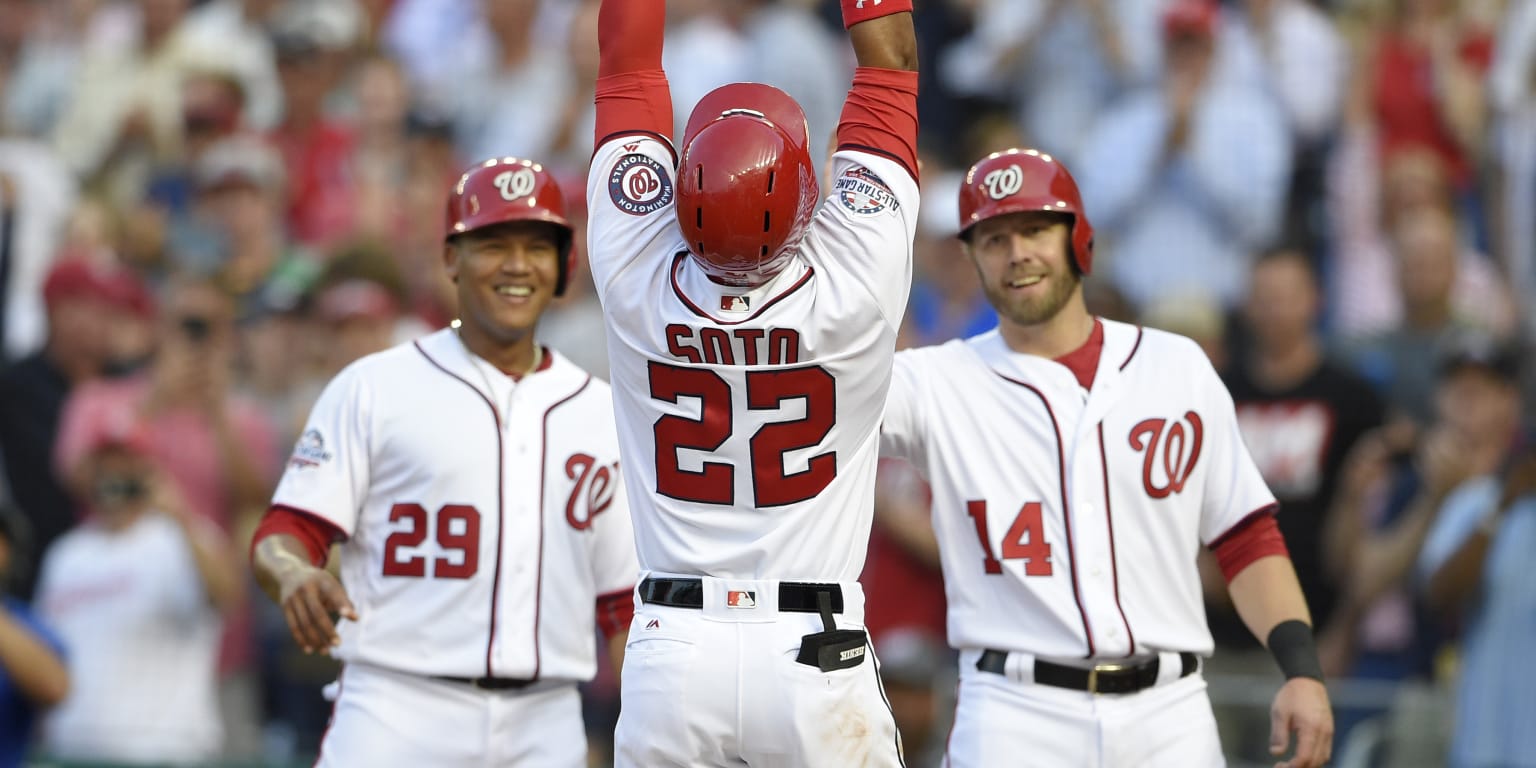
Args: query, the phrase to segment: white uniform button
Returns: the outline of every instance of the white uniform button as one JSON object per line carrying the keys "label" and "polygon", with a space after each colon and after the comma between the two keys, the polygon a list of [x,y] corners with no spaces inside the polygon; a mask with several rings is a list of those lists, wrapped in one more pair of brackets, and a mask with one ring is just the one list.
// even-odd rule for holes
{"label": "white uniform button", "polygon": [[1103,571],[1102,567],[1094,566],[1090,572],[1093,577],[1097,578],[1103,576]]}
{"label": "white uniform button", "polygon": [[1107,635],[1112,638],[1118,638],[1119,634],[1119,630],[1116,628],[1111,628],[1107,631]]}
{"label": "white uniform button", "polygon": [[1092,504],[1084,503],[1080,505],[1080,512],[1085,515],[1090,515],[1094,513],[1094,508]]}

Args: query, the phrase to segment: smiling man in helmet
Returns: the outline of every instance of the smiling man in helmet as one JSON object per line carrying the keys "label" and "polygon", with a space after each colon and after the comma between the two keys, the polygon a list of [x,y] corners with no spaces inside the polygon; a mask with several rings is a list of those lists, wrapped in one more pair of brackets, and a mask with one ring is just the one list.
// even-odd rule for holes
{"label": "smiling man in helmet", "polygon": [[[588,764],[577,683],[591,679],[596,669],[595,629],[601,626],[617,663],[630,616],[636,567],[608,388],[572,363],[535,342],[535,328],[550,300],[564,291],[572,263],[572,230],[560,188],[541,164],[505,156],[468,168],[448,197],[444,261],[457,290],[458,325],[355,361],[333,379],[318,400],[253,542],[252,559],[258,582],[282,608],[294,639],[308,652],[329,652],[346,663],[317,766],[385,766],[574,768]],[[341,541],[340,581],[324,568],[332,542]]]}
{"label": "smiling man in helmet", "polygon": [[1330,756],[1332,720],[1305,601],[1273,515],[1277,505],[1241,439],[1231,397],[1200,348],[1188,338],[1095,318],[1083,304],[1083,278],[1093,270],[1093,229],[1072,176],[1052,157],[1034,150],[1011,150],[987,156],[968,170],[960,192],[961,238],[999,320],[998,328],[974,337],[897,354],[881,437],[882,454],[912,460],[933,486],[933,518],[948,599],[948,640],[961,654],[960,692],[945,765],[982,768],[1013,763],[1104,768],[1218,766],[1224,763],[1199,661],[1212,652],[1196,558],[1201,545],[1214,550],[1238,612],[1255,636],[1265,642],[1287,680],[1273,699],[1271,753],[1278,756],[1296,744],[1286,768],[1319,768]]}
{"label": "smiling man in helmet", "polygon": [[669,89],[661,64],[664,0],[606,0],[599,14],[601,65],[596,91],[597,146],[588,186],[591,269],[607,319],[616,412],[643,576],[623,676],[623,708],[616,736],[618,766],[899,765],[899,744],[863,626],[863,596],[858,583],[870,528],[879,421],[910,283],[912,240],[917,219],[915,42],[909,0],[844,0],[843,14],[859,64],[838,127],[831,196],[821,204],[804,113],[788,95],[763,84],[724,85],[699,101],[674,148]]}

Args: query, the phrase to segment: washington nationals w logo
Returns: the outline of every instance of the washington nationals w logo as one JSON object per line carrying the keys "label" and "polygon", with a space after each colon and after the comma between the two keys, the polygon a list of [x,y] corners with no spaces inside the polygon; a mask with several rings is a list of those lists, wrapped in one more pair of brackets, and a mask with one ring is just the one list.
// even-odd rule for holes
{"label": "washington nationals w logo", "polygon": [[1010,165],[1006,167],[993,170],[984,177],[982,183],[986,188],[988,196],[995,200],[1000,200],[1015,194],[1019,192],[1022,185],[1023,175],[1019,165]]}
{"label": "washington nationals w logo", "polygon": [[535,174],[531,169],[521,168],[514,171],[512,170],[502,172],[493,179],[493,183],[505,200],[512,201],[527,196],[533,192],[536,182]]}
{"label": "washington nationals w logo", "polygon": [[[1190,411],[1183,416],[1189,425],[1188,436],[1183,421],[1175,421],[1170,425],[1167,419],[1158,418],[1143,420],[1132,429],[1129,436],[1130,447],[1139,452],[1145,452],[1142,477],[1145,490],[1151,498],[1160,499],[1182,491],[1199,458],[1203,440],[1203,422],[1197,413]],[[1160,486],[1155,483],[1154,474],[1159,454],[1161,458],[1162,473],[1166,483]]]}
{"label": "washington nationals w logo", "polygon": [[[616,463],[611,470],[609,466],[596,466],[596,458],[583,453],[575,453],[566,461],[565,470],[567,477],[575,480],[566,508],[567,521],[575,530],[585,530],[590,527],[594,519],[612,504],[616,488],[613,475],[618,469]],[[585,516],[579,516],[578,502],[585,499]]]}

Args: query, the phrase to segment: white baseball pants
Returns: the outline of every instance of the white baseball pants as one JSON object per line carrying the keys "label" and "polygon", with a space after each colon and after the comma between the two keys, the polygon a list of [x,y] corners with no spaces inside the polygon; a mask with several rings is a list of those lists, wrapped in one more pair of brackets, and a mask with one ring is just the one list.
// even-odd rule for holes
{"label": "white baseball pants", "polygon": [[424,768],[479,768],[492,767],[582,768],[587,765],[586,738],[577,688],[573,683],[550,682],[519,690],[483,691],[464,683],[440,680],[356,663],[345,665],[340,682],[340,693],[322,743],[317,768]]}
{"label": "white baseball pants", "polygon": [[1133,694],[1102,695],[1037,684],[1027,677],[1011,655],[1008,676],[976,670],[979,651],[962,651],[955,721],[946,752],[945,768],[993,768],[1006,765],[1016,768],[1202,768],[1225,765],[1204,680],[1198,673],[1170,680]]}
{"label": "white baseball pants", "polygon": [[[622,710],[616,733],[616,768],[712,767],[801,768],[893,767],[902,765],[894,721],[879,679],[878,664],[867,644],[862,665],[827,672],[795,661],[802,636],[824,630],[818,614],[780,612],[776,606],[777,582],[705,579],[703,609],[638,604],[627,644],[621,686]],[[834,615],[838,629],[863,629],[863,594],[857,582],[842,582],[845,612]],[[752,593],[752,607],[728,607],[729,589]]]}

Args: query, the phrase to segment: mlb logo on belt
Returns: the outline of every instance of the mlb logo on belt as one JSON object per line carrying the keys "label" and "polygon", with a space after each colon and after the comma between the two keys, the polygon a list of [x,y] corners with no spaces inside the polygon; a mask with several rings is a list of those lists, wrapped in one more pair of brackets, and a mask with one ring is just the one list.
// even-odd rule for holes
{"label": "mlb logo on belt", "polygon": [[727,606],[733,608],[756,608],[755,593],[750,591],[740,591],[732,590],[727,592]]}

